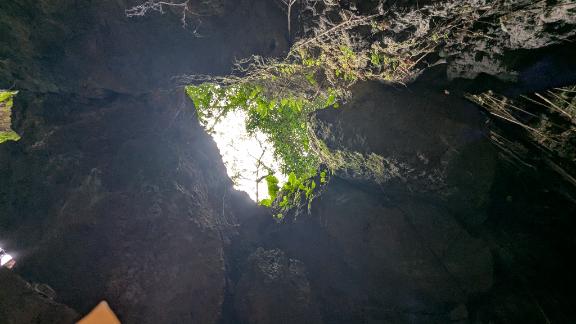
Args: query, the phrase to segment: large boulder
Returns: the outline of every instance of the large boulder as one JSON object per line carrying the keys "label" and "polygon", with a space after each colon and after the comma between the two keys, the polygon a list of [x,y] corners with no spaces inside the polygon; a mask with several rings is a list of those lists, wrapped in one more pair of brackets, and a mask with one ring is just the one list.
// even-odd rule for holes
{"label": "large boulder", "polygon": [[445,94],[423,89],[398,88],[371,82],[358,84],[353,90],[353,98],[337,110],[331,109],[318,111],[311,116],[310,130],[312,146],[327,166],[334,170],[337,176],[354,182],[376,186],[386,195],[417,195],[431,197],[445,202],[454,210],[465,214],[466,222],[475,223],[482,221],[481,212],[486,206],[488,193],[493,179],[496,157],[481,125],[483,120],[476,109],[465,101]]}
{"label": "large boulder", "polygon": [[[268,227],[264,242],[267,246],[280,248],[291,257],[302,261],[306,266],[313,297],[318,301],[324,323],[449,323],[452,317],[466,317],[465,307],[474,297],[492,288],[494,264],[489,246],[481,239],[475,238],[464,229],[450,211],[426,201],[413,198],[388,200],[366,188],[335,179],[329,185],[326,191],[313,207],[312,216],[300,218],[294,223]],[[260,285],[256,279],[251,284]]]}
{"label": "large boulder", "polygon": [[[167,92],[140,97],[122,96],[98,102],[97,107],[85,106],[85,113],[77,113],[75,121],[56,127],[41,141],[30,143],[31,138],[22,139],[27,154],[17,159],[1,157],[0,174],[5,195],[0,206],[3,224],[3,239],[11,243],[11,251],[22,251],[18,271],[27,278],[47,283],[57,291],[62,301],[85,313],[101,299],[106,299],[125,323],[152,323],[185,322],[214,323],[220,318],[225,291],[226,274],[223,254],[227,236],[236,222],[226,197],[233,188],[223,164],[214,162],[218,156],[217,149],[195,120],[192,102],[182,93]],[[21,192],[20,200],[35,198],[37,202],[27,205],[8,199]],[[42,180],[36,186],[28,187],[32,177]]]}

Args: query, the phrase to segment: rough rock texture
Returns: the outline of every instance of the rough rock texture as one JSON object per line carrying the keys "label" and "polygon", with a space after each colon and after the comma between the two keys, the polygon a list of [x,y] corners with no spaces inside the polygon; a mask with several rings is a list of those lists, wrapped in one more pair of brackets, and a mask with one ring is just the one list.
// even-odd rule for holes
{"label": "rough rock texture", "polygon": [[467,213],[468,222],[475,222],[473,213],[482,211],[486,206],[486,195],[491,188],[495,164],[495,155],[480,126],[482,119],[474,107],[462,100],[442,93],[421,89],[397,89],[377,83],[360,83],[354,90],[354,97],[340,109],[319,111],[312,116],[311,127],[313,146],[327,165],[336,170],[338,176],[348,180],[376,185],[386,194],[412,194],[430,196],[444,200],[455,210]]}
{"label": "rough rock texture", "polygon": [[[472,79],[483,73],[495,76],[503,80],[511,81],[517,78],[517,72],[509,64],[509,56],[514,50],[527,49],[539,49],[544,47],[573,41],[576,36],[576,5],[572,0],[549,1],[535,1],[511,0],[499,2],[503,8],[511,8],[509,13],[505,14],[498,10],[494,10],[489,14],[485,14],[484,21],[489,23],[479,24],[464,38],[458,40],[446,50],[450,57],[448,67],[448,77],[453,78],[465,78]],[[471,6],[480,8],[484,7],[488,8],[499,7],[490,1],[480,0],[471,0]]]}
{"label": "rough rock texture", "polygon": [[177,75],[195,73],[227,73],[234,59],[253,54],[272,56],[281,54],[286,48],[284,17],[282,13],[274,4],[260,0],[225,1],[221,14],[202,18],[204,37],[196,38],[191,29],[182,29],[179,13],[168,11],[164,16],[154,12],[144,17],[126,18],[125,9],[143,1],[129,0],[98,2],[87,0],[24,0],[19,2],[3,1],[0,5],[0,88],[14,88],[37,92],[70,92],[86,97],[92,97],[109,90],[121,93],[140,93],[155,89],[171,87],[170,79]]}
{"label": "rough rock texture", "polygon": [[34,287],[9,270],[0,267],[0,322],[6,324],[20,324],[24,323],[35,324],[50,324],[54,323],[71,324],[75,322],[79,317],[77,313],[73,310],[64,305],[54,302],[52,298],[43,294],[32,287]]}
{"label": "rough rock texture", "polygon": [[[285,254],[305,264],[312,298],[306,298],[308,307],[299,306],[298,311],[307,310],[309,319],[316,318],[316,308],[320,313],[322,323],[448,323],[453,316],[463,317],[461,309],[454,316],[455,309],[469,302],[473,296],[488,291],[493,283],[493,262],[489,246],[482,240],[471,236],[448,210],[413,197],[402,199],[388,199],[379,192],[335,178],[321,198],[315,203],[311,216],[302,216],[293,223],[277,224],[262,221],[258,224],[243,223],[243,230],[255,229],[258,235],[248,232],[237,241],[247,252],[252,247],[263,246],[268,250],[258,249],[252,254],[250,266],[241,269],[236,290],[236,299],[263,300],[269,296],[277,296],[281,293],[273,288],[271,292],[258,287],[268,287],[264,269],[277,269],[269,272],[283,274],[282,269],[288,268]],[[260,319],[277,313],[269,302],[261,302],[257,311]],[[285,306],[291,307],[296,299],[293,293],[288,293],[282,300]],[[286,282],[285,276],[271,281]]]}
{"label": "rough rock texture", "polygon": [[197,122],[191,101],[169,79],[180,73],[222,73],[228,70],[234,58],[250,54],[275,55],[286,49],[285,27],[282,12],[267,1],[228,1],[220,16],[205,17],[204,22],[212,37],[196,38],[191,31],[182,28],[176,13],[131,19],[123,15],[128,2],[60,1],[0,2],[0,63],[0,87],[7,88],[14,84],[21,91],[15,101],[14,127],[23,136],[22,141],[0,145],[0,235],[3,247],[18,255],[16,271],[27,279],[47,283],[58,292],[58,300],[84,313],[105,298],[124,323],[215,323],[221,318],[226,286],[225,246],[235,230],[236,217],[230,206],[236,195],[214,143]]}
{"label": "rough rock texture", "polygon": [[561,1],[549,2],[540,1],[539,5],[516,11],[512,14],[501,18],[500,21],[502,30],[506,33],[509,38],[510,49],[535,49],[571,40],[576,34],[576,3],[566,0],[559,0]]}
{"label": "rough rock texture", "polygon": [[433,301],[439,304],[465,300],[466,295],[486,290],[492,285],[492,267],[491,256],[486,244],[467,233],[447,210],[416,199],[398,200],[391,199],[388,203],[384,203],[381,196],[373,196],[342,183],[335,183],[320,204],[316,213],[325,217],[323,228],[334,241],[335,245],[342,248],[343,259],[347,259],[352,264],[357,262],[364,271],[366,284],[373,285],[370,289],[374,291],[381,290],[391,304],[416,298],[425,301]]}
{"label": "rough rock texture", "polygon": [[467,306],[475,297],[491,291],[494,275],[494,262],[490,245],[485,240],[470,233],[468,227],[476,227],[484,221],[495,170],[496,156],[485,138],[481,125],[483,118],[467,103],[443,94],[420,88],[399,89],[376,83],[363,83],[353,89],[354,97],[340,108],[320,111],[311,116],[314,144],[326,164],[335,169],[334,177],[319,200],[314,202],[311,214],[280,224],[255,217],[241,222],[241,234],[235,241],[239,263],[248,257],[248,266],[239,266],[233,279],[236,316],[246,321],[246,307],[258,304],[248,322],[269,318],[278,313],[275,302],[279,292],[265,284],[268,272],[276,275],[276,287],[285,287],[285,271],[290,257],[304,264],[310,288],[310,298],[295,298],[293,292],[289,292],[283,305],[292,305],[292,300],[307,300],[305,306],[298,304],[298,314],[303,311],[308,313],[307,318],[315,318],[318,310],[321,323],[432,323],[465,322],[471,320]]}
{"label": "rough rock texture", "polygon": [[248,257],[242,271],[242,275],[236,287],[236,293],[234,303],[239,323],[252,323],[256,324],[275,323],[320,323],[320,314],[315,304],[312,300],[312,290],[308,281],[305,266],[301,261],[289,258],[279,249],[266,250],[259,248]]}
{"label": "rough rock texture", "polygon": [[[20,89],[13,116],[22,141],[0,145],[0,243],[19,259],[15,271],[28,280],[47,283],[57,294],[56,299],[83,314],[105,298],[124,323],[485,323],[574,323],[573,293],[576,289],[572,265],[576,206],[540,168],[528,174],[495,162],[491,147],[483,140],[482,117],[468,105],[440,91],[414,87],[402,89],[366,82],[354,89],[354,99],[339,109],[323,111],[313,116],[316,146],[326,163],[338,169],[323,197],[313,203],[312,215],[281,224],[232,189],[215,145],[197,123],[189,100],[178,90],[172,90],[171,76],[183,73],[222,73],[229,69],[232,58],[254,53],[273,56],[286,49],[284,14],[270,1],[226,1],[216,16],[204,19],[210,37],[194,38],[190,30],[182,29],[176,12],[129,20],[123,16],[125,1],[0,1],[0,87]],[[16,303],[19,307],[1,308],[0,321],[12,317],[16,323],[34,322],[24,317],[41,310],[47,316],[70,316],[60,319],[46,317],[48,322],[64,323],[76,313],[33,294],[15,274],[0,269],[0,305]],[[9,286],[26,293],[4,298]],[[29,312],[19,297],[34,301]],[[46,295],[52,295],[51,289],[37,287]]]}
{"label": "rough rock texture", "polygon": [[[449,79],[461,78],[473,79],[482,74],[492,75],[504,81],[513,81],[517,79],[519,71],[514,66],[518,51],[540,49],[553,45],[571,43],[576,37],[576,4],[571,0],[548,1],[540,0],[442,0],[438,1],[412,2],[412,10],[401,9],[407,2],[397,0],[394,5],[398,4],[391,13],[390,33],[391,43],[398,41],[406,41],[405,37],[409,35],[419,43],[429,43],[433,39],[441,39],[437,54],[429,57],[431,63],[446,63]],[[442,37],[445,32],[449,37]]]}
{"label": "rough rock texture", "polygon": [[[21,160],[2,161],[2,172],[10,189],[21,199],[36,197],[45,198],[41,206],[33,206],[34,212],[15,203],[4,204],[3,212],[14,217],[2,217],[12,226],[2,228],[8,232],[3,236],[10,242],[26,235],[26,255],[22,257],[19,272],[38,281],[47,282],[59,292],[61,300],[84,312],[100,299],[107,299],[122,319],[130,323],[191,322],[211,323],[219,319],[225,284],[222,231],[230,227],[234,219],[224,201],[231,187],[222,164],[216,166],[212,158],[218,154],[200,127],[194,126],[193,109],[184,94],[167,93],[136,98],[121,96],[109,104],[100,104],[71,124],[59,127],[40,143],[36,142]],[[32,167],[34,177],[46,179],[38,188],[25,188],[19,182],[26,179]]]}

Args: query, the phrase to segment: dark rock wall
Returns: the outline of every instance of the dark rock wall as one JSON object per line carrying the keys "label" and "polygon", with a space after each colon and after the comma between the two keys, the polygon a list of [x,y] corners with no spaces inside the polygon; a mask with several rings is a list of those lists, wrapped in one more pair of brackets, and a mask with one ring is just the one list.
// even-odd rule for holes
{"label": "dark rock wall", "polygon": [[[470,234],[467,228],[486,218],[487,200],[493,180],[496,156],[483,136],[482,118],[475,108],[462,101],[427,89],[401,89],[374,83],[364,83],[357,86],[352,100],[337,110],[323,110],[312,116],[311,130],[314,134],[316,148],[325,163],[338,169],[326,191],[315,204],[311,216],[302,216],[285,224],[245,224],[246,228],[256,228],[262,241],[254,242],[240,236],[243,244],[263,247],[272,251],[279,248],[292,258],[303,262],[311,289],[309,296],[320,312],[324,323],[446,323],[451,321],[452,311],[465,308],[471,297],[489,291],[493,283],[493,258],[488,244],[482,239]],[[244,266],[238,286],[246,287],[243,280],[255,272],[250,266]],[[290,294],[287,303],[292,308],[298,299]],[[263,299],[267,291],[262,288],[256,295]],[[242,298],[244,289],[238,289],[236,298]],[[245,303],[255,299],[246,297]]]}
{"label": "dark rock wall", "polygon": [[72,323],[79,318],[77,313],[64,305],[56,303],[48,296],[44,294],[32,285],[26,282],[10,271],[2,268],[0,272],[0,322],[7,324],[32,323],[37,324],[66,323]]}
{"label": "dark rock wall", "polygon": [[258,247],[245,261],[241,276],[235,289],[236,293],[234,301],[234,309],[239,323],[321,323],[320,311],[312,297],[312,289],[307,276],[306,267],[302,261],[290,258],[281,250],[277,249],[266,250]]}
{"label": "dark rock wall", "polygon": [[[575,205],[573,198],[575,190],[544,164],[531,171],[506,163],[486,138],[485,117],[475,107],[453,95],[449,84],[446,92],[435,84],[421,82],[407,88],[397,88],[376,84],[358,84],[352,100],[337,110],[323,110],[311,117],[316,147],[325,162],[339,167],[323,195],[313,204],[312,213],[278,224],[267,218],[242,219],[240,236],[234,242],[237,266],[231,280],[238,283],[235,295],[237,313],[243,314],[247,304],[256,309],[270,296],[270,288],[259,286],[256,279],[246,296],[246,278],[257,277],[259,272],[245,259],[252,253],[283,253],[305,266],[305,278],[299,280],[311,287],[305,298],[297,298],[304,292],[285,290],[284,305],[289,309],[307,310],[311,319],[320,311],[322,323],[522,323],[571,322],[575,317],[569,305],[574,284],[571,257],[575,247],[573,237]],[[251,317],[240,316],[240,323],[256,322],[263,316],[256,313]],[[286,285],[292,280],[284,278],[278,286]]]}
{"label": "dark rock wall", "polygon": [[[318,205],[316,213],[323,218],[320,224],[305,224],[319,231],[298,242],[291,241],[288,235],[278,238],[289,250],[302,256],[313,272],[313,282],[318,285],[318,290],[314,290],[324,302],[325,322],[352,323],[360,322],[425,323],[443,323],[447,321],[449,312],[460,304],[465,304],[469,296],[490,289],[492,282],[492,257],[485,243],[467,233],[447,210],[424,201],[412,198],[400,200],[390,199],[386,200],[380,195],[368,192],[340,180],[335,180]],[[322,249],[311,249],[318,234],[323,238]],[[296,227],[293,231],[302,231],[302,228]]]}
{"label": "dark rock wall", "polygon": [[[573,238],[575,203],[549,170],[519,170],[503,162],[485,138],[484,118],[476,108],[448,93],[488,86],[481,81],[449,83],[445,70],[407,89],[372,83],[358,84],[352,100],[338,110],[324,110],[311,117],[315,146],[325,163],[338,169],[322,197],[313,203],[312,214],[277,224],[266,209],[255,207],[244,194],[233,191],[215,144],[197,123],[192,105],[170,78],[183,73],[226,73],[234,58],[254,53],[270,56],[283,54],[287,46],[283,13],[270,1],[225,1],[218,11],[204,19],[203,38],[195,38],[190,30],[182,29],[177,12],[128,20],[122,10],[133,3],[102,1],[1,1],[0,5],[0,87],[21,90],[15,101],[14,126],[23,140],[0,145],[0,239],[3,247],[14,253],[18,261],[15,271],[28,280],[49,284],[57,294],[56,300],[84,314],[102,299],[107,299],[124,323],[542,323],[569,323],[576,318],[570,304],[576,283],[570,261],[575,245]],[[24,315],[48,312],[63,319],[39,316],[40,321],[66,323],[76,316],[69,308],[35,298],[30,311],[20,306],[20,295],[5,294],[9,287],[27,287],[20,278],[3,270],[0,274],[0,322],[8,317],[13,323],[31,322]]]}
{"label": "dark rock wall", "polygon": [[101,299],[107,299],[124,323],[216,323],[220,317],[226,288],[225,246],[235,231],[236,216],[231,208],[231,200],[247,198],[234,192],[215,144],[197,123],[192,103],[170,78],[181,73],[226,73],[230,68],[234,58],[256,53],[269,56],[281,53],[286,47],[283,15],[272,3],[264,1],[228,1],[221,12],[204,18],[206,38],[198,38],[181,26],[177,12],[134,19],[124,18],[124,8],[137,2],[66,1],[10,1],[0,3],[2,63],[0,69],[1,87],[13,86],[21,91],[15,103],[14,125],[23,140],[0,146],[0,233],[3,247],[14,253],[19,261],[15,271],[28,279],[50,285],[58,294],[58,300],[85,314]]}
{"label": "dark rock wall", "polygon": [[[107,298],[127,322],[165,322],[174,317],[185,322],[194,319],[212,323],[217,319],[224,288],[223,235],[234,222],[234,217],[225,203],[226,196],[231,187],[222,165],[217,165],[213,159],[217,152],[201,129],[193,124],[192,107],[183,94],[168,93],[136,100],[130,97],[115,100],[110,107],[100,107],[99,116],[91,116],[53,133],[43,148],[36,148],[41,153],[54,146],[38,175],[49,178],[74,174],[71,181],[53,189],[50,182],[44,185],[44,190],[57,190],[49,201],[50,205],[37,211],[42,221],[30,219],[10,235],[17,243],[22,236],[37,234],[38,239],[25,250],[19,272],[38,281],[47,282],[60,293],[62,300],[85,312],[99,298]],[[70,138],[79,139],[73,150],[58,144]],[[14,206],[12,216],[18,212],[25,213],[26,209]],[[22,169],[21,164],[11,169]]]}
{"label": "dark rock wall", "polygon": [[423,87],[397,88],[375,83],[360,83],[354,90],[354,97],[341,109],[320,111],[310,118],[315,149],[326,164],[337,170],[335,175],[350,181],[367,185],[375,185],[387,194],[404,195],[416,195],[446,202],[448,207],[463,214],[462,221],[475,222],[475,215],[485,210],[487,202],[485,197],[492,185],[496,156],[487,139],[482,124],[485,120],[476,107],[461,98]]}

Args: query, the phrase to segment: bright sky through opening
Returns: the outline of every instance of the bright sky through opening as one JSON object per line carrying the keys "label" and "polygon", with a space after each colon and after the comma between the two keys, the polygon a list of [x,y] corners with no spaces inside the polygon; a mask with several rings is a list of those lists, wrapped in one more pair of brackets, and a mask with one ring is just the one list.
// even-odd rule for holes
{"label": "bright sky through opening", "polygon": [[0,267],[2,267],[8,264],[13,258],[10,254],[6,253],[0,246]]}
{"label": "bright sky through opening", "polygon": [[[258,132],[251,136],[247,134],[245,121],[246,117],[243,111],[237,110],[229,113],[214,126],[212,136],[216,143],[220,151],[229,176],[234,182],[235,189],[247,192],[251,199],[255,201],[259,201],[268,197],[267,185],[263,177],[269,174],[270,170],[278,178],[281,183],[285,181],[285,177],[280,173],[279,162],[273,157],[273,149],[265,134]],[[260,179],[258,185],[256,184],[258,179]]]}

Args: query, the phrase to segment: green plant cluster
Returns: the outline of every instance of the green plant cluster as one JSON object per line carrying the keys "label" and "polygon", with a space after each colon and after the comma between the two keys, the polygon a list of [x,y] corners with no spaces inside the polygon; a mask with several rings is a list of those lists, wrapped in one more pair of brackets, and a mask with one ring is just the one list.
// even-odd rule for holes
{"label": "green plant cluster", "polygon": [[230,112],[237,110],[243,111],[246,117],[246,129],[249,135],[253,135],[257,131],[266,134],[274,150],[274,156],[280,163],[280,171],[288,176],[288,181],[280,187],[278,179],[271,173],[265,178],[268,184],[269,198],[262,200],[259,204],[277,209],[276,217],[281,220],[288,210],[310,204],[313,199],[318,186],[314,179],[318,177],[321,184],[325,183],[327,178],[326,171],[320,171],[320,162],[318,157],[311,149],[307,126],[307,115],[313,111],[336,105],[336,94],[330,94],[326,97],[311,100],[303,96],[297,97],[289,93],[285,95],[278,93],[273,97],[268,96],[262,86],[247,83],[225,86],[214,83],[204,83],[196,86],[192,85],[186,87],[187,94],[194,102],[200,123],[210,132],[216,124]]}
{"label": "green plant cluster", "polygon": [[269,194],[269,198],[265,199],[260,202],[261,205],[275,208],[277,211],[274,216],[277,220],[282,220],[287,213],[293,209],[300,209],[305,206],[310,212],[312,201],[318,196],[317,187],[317,180],[321,187],[327,183],[328,175],[327,170],[319,170],[317,174],[313,177],[303,178],[299,177],[293,172],[291,172],[286,183],[281,187],[279,187],[279,180],[273,175],[268,175],[266,178]]}
{"label": "green plant cluster", "polygon": [[17,141],[21,138],[18,134],[11,129],[11,111],[13,104],[13,98],[18,92],[16,91],[0,90],[0,143],[3,143],[7,141]]}
{"label": "green plant cluster", "polygon": [[[257,56],[237,62],[234,74],[222,77],[195,75],[183,80],[188,83],[187,92],[195,104],[200,122],[209,132],[229,112],[239,109],[245,113],[248,133],[261,132],[267,135],[274,149],[274,155],[281,164],[281,172],[289,177],[287,183],[281,186],[271,173],[267,178],[270,197],[260,203],[278,210],[277,217],[282,218],[288,209],[302,206],[304,201],[310,202],[319,186],[326,178],[326,171],[319,171],[321,164],[332,167],[310,142],[308,117],[311,112],[331,106],[335,108],[349,96],[351,85],[362,80],[376,80],[403,84],[413,79],[430,63],[424,59],[449,42],[453,33],[471,24],[471,13],[454,14],[456,19],[446,17],[436,24],[418,24],[416,30],[410,27],[414,22],[433,20],[428,10],[415,10],[408,17],[379,9],[369,15],[362,15],[345,9],[333,3],[313,15],[312,25],[308,26],[310,31],[296,41],[284,59],[267,59]],[[396,24],[403,27],[396,30],[389,27]]]}

